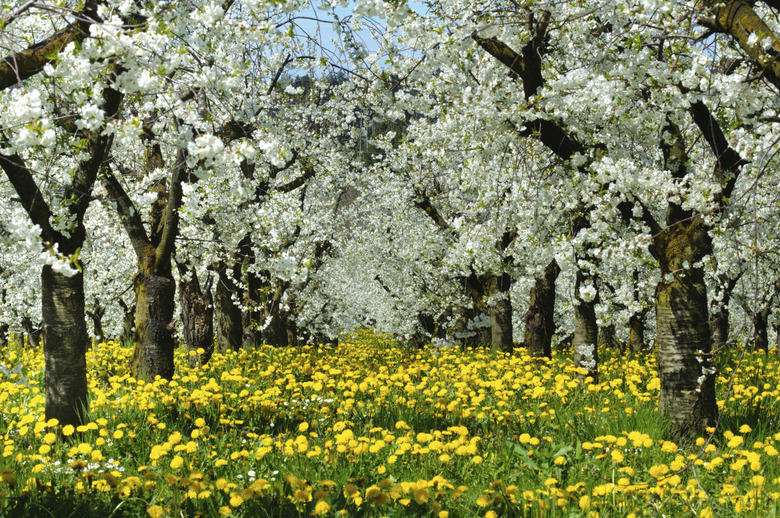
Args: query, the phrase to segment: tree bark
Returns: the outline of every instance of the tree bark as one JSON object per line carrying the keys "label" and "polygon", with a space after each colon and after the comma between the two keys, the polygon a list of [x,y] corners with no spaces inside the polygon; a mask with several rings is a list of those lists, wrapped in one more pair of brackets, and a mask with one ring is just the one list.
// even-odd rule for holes
{"label": "tree bark", "polygon": [[237,350],[241,347],[243,335],[241,309],[233,303],[232,293],[237,290],[235,283],[224,265],[219,265],[214,301],[214,308],[216,323],[215,347],[217,352],[224,353],[233,350]]}
{"label": "tree bark", "polygon": [[598,339],[599,349],[604,350],[617,350],[620,354],[624,354],[624,345],[617,339],[615,325],[610,323],[610,325],[599,327],[599,337]]}
{"label": "tree bark", "polygon": [[136,341],[135,326],[135,313],[136,307],[135,305],[129,306],[120,298],[118,302],[123,311],[123,318],[122,335],[120,338],[120,342],[125,343],[129,343],[131,344]]}
{"label": "tree bark", "polygon": [[579,290],[586,277],[582,270],[578,268],[575,281],[574,334],[572,343],[574,351],[573,359],[575,368],[586,370],[582,378],[590,377],[594,383],[598,383],[598,329],[595,308],[598,298],[586,302],[580,297]]}
{"label": "tree bark", "polygon": [[715,380],[712,364],[707,295],[703,269],[699,267],[683,268],[684,263],[692,265],[700,261],[711,250],[711,239],[702,217],[697,215],[688,222],[681,222],[664,230],[653,245],[661,258],[662,278],[657,287],[656,296],[656,310],[658,357],[658,366],[661,388],[659,403],[660,412],[671,420],[670,436],[673,440],[686,442],[704,434],[706,427],[714,425],[717,413],[714,384]]}
{"label": "tree bark", "polygon": [[175,283],[172,276],[151,272],[141,272],[136,274],[133,280],[136,298],[135,326],[137,339],[134,345],[133,371],[137,379],[153,380],[157,376],[167,379],[172,379],[174,372],[173,354],[176,345],[174,337],[174,311]]}
{"label": "tree bark", "polygon": [[754,350],[759,351],[768,352],[768,321],[769,313],[768,308],[764,308],[760,311],[755,312],[752,317],[753,333],[752,343]]}
{"label": "tree bark", "polygon": [[512,352],[514,344],[513,343],[512,306],[509,292],[512,284],[512,277],[506,273],[499,275],[493,275],[489,276],[489,291],[490,295],[494,300],[490,309],[492,349],[495,351]]}
{"label": "tree bark", "polygon": [[[132,282],[136,293],[133,371],[136,378],[151,380],[158,376],[171,380],[174,372],[173,355],[176,344],[174,330],[175,283],[172,272],[172,256],[179,227],[178,211],[182,200],[182,182],[185,175],[187,154],[185,149],[179,149],[173,165],[169,184],[162,180],[152,188],[158,194],[151,211],[152,223],[148,233],[137,209],[116,176],[109,171],[105,171],[102,181],[103,187],[115,205],[135,253],[138,269]],[[159,143],[146,142],[146,169],[151,172],[165,167]],[[152,138],[151,130],[147,130],[146,140]]]}
{"label": "tree bark", "polygon": [[526,325],[524,336],[524,342],[530,355],[534,357],[551,357],[551,341],[555,330],[554,319],[555,295],[555,282],[561,269],[554,260],[547,265],[543,276],[536,279],[535,284],[531,289],[530,296],[529,308],[524,317]]}
{"label": "tree bark", "polygon": [[[182,276],[179,288],[179,298],[183,331],[183,340],[188,350],[188,363],[191,368],[204,365],[208,362],[214,351],[214,315],[213,298],[211,292],[211,276],[207,280],[202,290],[196,271],[180,264],[179,269]],[[204,350],[203,354],[196,352],[200,349]]]}
{"label": "tree bark", "polygon": [[36,328],[31,319],[27,314],[21,320],[22,325],[25,330],[27,337],[27,346],[36,350],[40,345],[41,338],[40,337],[42,331],[41,327]]}
{"label": "tree bark", "polygon": [[264,344],[280,347],[284,347],[288,345],[287,315],[282,308],[282,298],[288,283],[278,281],[272,297],[264,303],[263,320],[265,327],[262,333],[262,339]]}
{"label": "tree bark", "polygon": [[741,275],[730,278],[723,276],[719,279],[723,290],[723,295],[721,301],[713,301],[711,305],[711,313],[709,323],[713,350],[717,351],[726,346],[729,340],[730,328],[730,315],[729,306],[731,295]]}
{"label": "tree bark", "polygon": [[54,418],[62,424],[82,424],[88,421],[88,399],[86,353],[89,340],[85,318],[83,275],[78,273],[70,278],[54,271],[48,264],[42,268],[42,301],[45,397],[45,415],[47,420]]}
{"label": "tree bark", "polygon": [[4,350],[8,348],[9,342],[9,334],[10,324],[0,324],[0,350]]}
{"label": "tree bark", "polygon": [[642,352],[645,348],[645,325],[644,321],[645,317],[645,310],[642,311],[631,316],[629,320],[629,349],[635,353]]}
{"label": "tree bark", "polygon": [[93,325],[94,335],[93,341],[95,346],[105,341],[105,335],[102,324],[102,320],[105,314],[105,307],[102,306],[96,296],[94,300],[94,311],[87,310],[86,313],[92,321]]}

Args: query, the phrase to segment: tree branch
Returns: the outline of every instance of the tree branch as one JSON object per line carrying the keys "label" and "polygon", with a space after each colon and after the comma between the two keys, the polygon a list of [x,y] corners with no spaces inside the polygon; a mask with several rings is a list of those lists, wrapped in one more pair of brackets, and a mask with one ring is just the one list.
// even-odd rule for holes
{"label": "tree branch", "polygon": [[126,192],[109,167],[105,167],[101,181],[104,190],[109,198],[109,201],[115,204],[121,222],[126,231],[138,259],[139,263],[145,262],[145,258],[151,245],[139,213],[130,199]]}
{"label": "tree branch", "polygon": [[161,238],[156,250],[156,264],[161,265],[170,265],[172,255],[175,248],[175,241],[178,233],[179,223],[179,211],[182,201],[182,185],[187,167],[186,163],[187,153],[185,149],[180,149],[177,155],[173,170],[169,188],[168,197],[163,218]]}
{"label": "tree branch", "polygon": [[719,204],[722,208],[732,193],[742,166],[748,163],[729,145],[720,125],[715,119],[706,105],[701,100],[691,105],[690,110],[693,120],[700,130],[702,135],[709,145],[716,158],[716,172],[720,175],[721,191],[719,198]]}
{"label": "tree branch", "polygon": [[[729,34],[753,63],[760,69],[764,77],[777,88],[780,89],[780,62],[778,58],[780,54],[780,41],[775,34],[754,10],[750,2],[743,0],[732,0],[721,3],[713,1],[707,2],[714,7],[714,18],[698,18],[697,23],[713,31]],[[750,43],[749,38],[754,34],[758,37],[758,43]],[[776,9],[780,2],[774,1],[765,3]],[[768,38],[770,45],[765,47],[762,42]]]}
{"label": "tree branch", "polygon": [[41,228],[41,237],[46,242],[53,243],[61,237],[59,233],[54,231],[50,223],[52,213],[32,175],[22,158],[18,154],[7,156],[0,154],[0,165],[20,198],[22,205],[32,222]]}
{"label": "tree branch", "polygon": [[72,42],[83,41],[89,34],[88,26],[95,22],[98,2],[93,0],[86,2],[83,10],[77,14],[77,20],[48,38],[45,39],[22,51],[13,53],[0,62],[0,90],[16,85],[40,72],[48,64],[54,61],[59,50]]}

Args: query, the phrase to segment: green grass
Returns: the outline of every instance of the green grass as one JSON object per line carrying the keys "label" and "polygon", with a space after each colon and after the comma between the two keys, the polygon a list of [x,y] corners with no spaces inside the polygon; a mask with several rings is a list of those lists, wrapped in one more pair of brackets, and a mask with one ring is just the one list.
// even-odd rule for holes
{"label": "green grass", "polygon": [[1,362],[10,367],[23,364],[21,373],[0,377],[0,435],[2,439],[0,510],[2,516],[326,516],[748,516],[775,515],[780,494],[780,468],[777,461],[780,369],[776,357],[748,352],[739,367],[727,402],[724,393],[738,365],[734,359],[722,361],[719,381],[720,403],[725,410],[712,444],[704,449],[704,437],[686,450],[663,440],[668,425],[656,412],[659,385],[653,356],[603,356],[599,385],[578,380],[567,356],[556,355],[543,365],[519,353],[512,356],[481,350],[415,350],[366,331],[350,336],[339,347],[257,348],[214,358],[204,369],[189,369],[179,350],[175,380],[144,383],[133,379],[127,370],[131,349],[109,342],[89,353],[91,423],[76,430],[58,428],[62,438],[50,433],[43,416],[42,358],[39,351],[5,350]]}

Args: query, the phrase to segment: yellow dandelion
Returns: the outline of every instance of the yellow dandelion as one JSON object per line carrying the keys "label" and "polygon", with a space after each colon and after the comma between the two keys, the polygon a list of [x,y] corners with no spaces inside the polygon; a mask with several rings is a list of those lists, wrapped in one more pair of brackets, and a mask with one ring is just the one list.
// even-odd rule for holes
{"label": "yellow dandelion", "polygon": [[664,441],[663,445],[661,447],[662,451],[669,453],[676,453],[678,450],[678,446],[674,443],[670,441]]}

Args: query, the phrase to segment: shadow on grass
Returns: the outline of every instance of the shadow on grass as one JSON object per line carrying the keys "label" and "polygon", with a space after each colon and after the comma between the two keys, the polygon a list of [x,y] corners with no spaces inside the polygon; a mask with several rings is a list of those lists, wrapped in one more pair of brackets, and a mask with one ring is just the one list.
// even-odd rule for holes
{"label": "shadow on grass", "polygon": [[109,501],[87,498],[72,491],[64,491],[62,492],[39,492],[9,499],[5,503],[5,507],[0,508],[0,515],[6,518],[34,517],[39,518],[111,518],[146,516],[146,503],[141,501],[123,500],[114,497]]}

